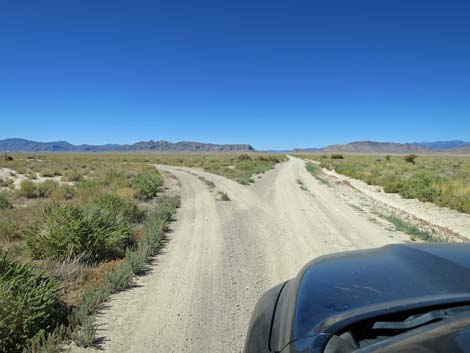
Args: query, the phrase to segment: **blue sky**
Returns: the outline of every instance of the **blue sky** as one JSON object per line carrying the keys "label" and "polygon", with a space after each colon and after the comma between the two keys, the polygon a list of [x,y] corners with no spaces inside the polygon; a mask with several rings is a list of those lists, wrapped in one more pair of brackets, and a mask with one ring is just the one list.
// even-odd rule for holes
{"label": "blue sky", "polygon": [[189,140],[219,143],[249,143],[260,149],[309,147],[360,140],[396,141],[400,142],[451,139],[470,139],[470,7],[469,1],[351,0],[189,1],[106,1],[64,0],[56,1],[6,1],[0,3],[0,138],[19,137],[43,141],[64,140],[74,143],[129,143],[141,140]]}

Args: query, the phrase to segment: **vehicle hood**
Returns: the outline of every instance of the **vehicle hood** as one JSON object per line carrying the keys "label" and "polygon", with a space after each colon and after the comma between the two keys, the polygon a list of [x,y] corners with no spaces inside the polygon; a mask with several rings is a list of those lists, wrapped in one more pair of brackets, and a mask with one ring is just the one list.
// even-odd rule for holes
{"label": "vehicle hood", "polygon": [[470,244],[464,243],[451,244],[439,243],[392,245],[374,249],[339,253],[317,258],[305,266],[296,278],[298,288],[297,289],[292,338],[297,339],[335,332],[355,321],[386,313],[391,313],[413,308],[470,302]]}

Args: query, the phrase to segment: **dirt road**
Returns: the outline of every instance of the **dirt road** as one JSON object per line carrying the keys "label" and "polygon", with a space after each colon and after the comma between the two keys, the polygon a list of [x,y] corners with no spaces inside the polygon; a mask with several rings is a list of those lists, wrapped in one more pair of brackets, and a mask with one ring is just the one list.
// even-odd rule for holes
{"label": "dirt road", "polygon": [[[138,279],[138,287],[114,296],[105,310],[98,316],[99,334],[103,339],[102,349],[114,353],[127,352],[142,353],[159,352],[228,353],[241,351],[251,311],[258,297],[267,289],[294,276],[305,263],[316,256],[337,251],[378,246],[409,239],[402,234],[388,230],[380,222],[373,222],[344,200],[334,188],[323,184],[307,173],[302,160],[290,158],[250,186],[244,186],[222,177],[186,168],[158,166],[176,176],[181,182],[182,205],[163,253],[157,256],[153,272]],[[217,200],[217,191],[227,192],[231,200],[226,202]],[[202,180],[201,176],[215,183],[212,189]]]}

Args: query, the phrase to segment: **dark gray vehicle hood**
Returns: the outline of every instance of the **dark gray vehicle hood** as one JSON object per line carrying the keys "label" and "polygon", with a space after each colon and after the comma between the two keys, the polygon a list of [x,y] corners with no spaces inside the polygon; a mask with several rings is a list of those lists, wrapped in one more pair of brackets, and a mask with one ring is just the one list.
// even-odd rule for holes
{"label": "dark gray vehicle hood", "polygon": [[441,243],[391,245],[375,249],[340,253],[325,256],[315,259],[304,267],[295,280],[297,285],[295,312],[291,338],[293,340],[337,332],[352,322],[385,313],[391,313],[413,308],[447,304],[470,303],[470,244],[466,243],[449,244]]}

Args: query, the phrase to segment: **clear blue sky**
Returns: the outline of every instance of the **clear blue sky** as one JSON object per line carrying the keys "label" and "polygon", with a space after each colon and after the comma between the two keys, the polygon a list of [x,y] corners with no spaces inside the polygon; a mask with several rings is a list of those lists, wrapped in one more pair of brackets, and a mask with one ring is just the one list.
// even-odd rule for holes
{"label": "clear blue sky", "polygon": [[470,1],[359,0],[274,0],[264,1],[224,0],[106,1],[102,0],[14,1],[0,0],[0,138],[20,137],[42,141],[65,140],[74,143],[128,143],[147,139],[186,140],[220,143],[249,143],[259,149],[319,146],[356,140],[411,141],[470,138]]}

